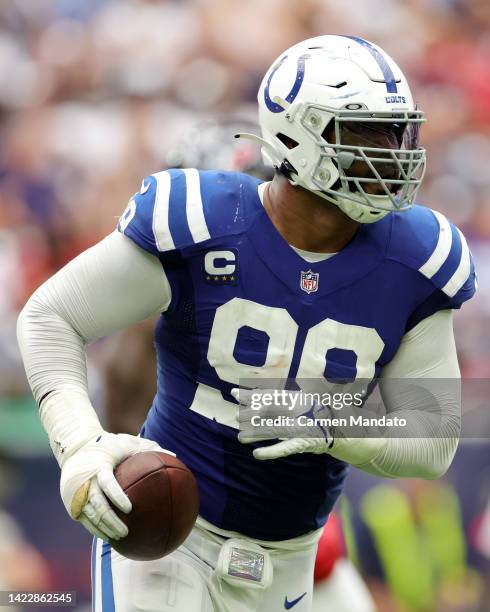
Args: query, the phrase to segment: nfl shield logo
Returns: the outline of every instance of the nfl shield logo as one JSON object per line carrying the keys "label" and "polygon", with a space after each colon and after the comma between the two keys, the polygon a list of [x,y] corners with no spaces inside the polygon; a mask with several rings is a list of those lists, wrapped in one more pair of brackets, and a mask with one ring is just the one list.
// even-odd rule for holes
{"label": "nfl shield logo", "polygon": [[306,272],[301,271],[301,281],[300,283],[301,289],[309,294],[318,290],[319,280],[319,273],[314,273],[311,269]]}

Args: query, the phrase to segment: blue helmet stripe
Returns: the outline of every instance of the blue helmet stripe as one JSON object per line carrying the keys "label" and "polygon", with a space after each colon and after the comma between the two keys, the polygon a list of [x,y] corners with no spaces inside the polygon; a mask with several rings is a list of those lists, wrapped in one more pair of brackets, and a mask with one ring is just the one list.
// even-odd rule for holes
{"label": "blue helmet stripe", "polygon": [[[311,56],[308,54],[303,54],[298,58],[297,65],[297,71],[295,81],[290,91],[285,98],[286,101],[291,104],[298,94],[304,79],[305,69],[305,62]],[[271,71],[264,92],[264,100],[267,107],[272,113],[279,113],[285,110],[282,106],[272,101],[269,94],[270,86],[273,77],[277,71],[287,58],[288,56],[286,55],[278,61]]]}
{"label": "blue helmet stripe", "polygon": [[395,76],[385,57],[381,54],[377,48],[367,41],[361,38],[353,36],[344,36],[360,44],[367,49],[378,64],[383,74],[388,94],[389,93],[398,93]]}

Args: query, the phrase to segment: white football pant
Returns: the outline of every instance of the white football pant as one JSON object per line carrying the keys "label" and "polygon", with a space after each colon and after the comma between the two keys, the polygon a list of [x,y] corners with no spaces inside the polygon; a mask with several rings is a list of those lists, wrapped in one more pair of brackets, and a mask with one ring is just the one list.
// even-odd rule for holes
{"label": "white football pant", "polygon": [[328,578],[316,583],[314,590],[312,612],[376,612],[376,605],[366,585],[355,567],[349,559],[345,558],[339,558],[335,563],[332,572]]}
{"label": "white football pant", "polygon": [[321,534],[321,529],[294,539],[278,542],[265,542],[217,529],[199,517],[196,525],[184,544],[169,556],[153,561],[132,561],[122,556],[101,540],[95,538],[92,551],[92,584],[93,612],[277,612],[287,610],[298,612],[310,612],[312,604],[313,574],[318,540]]}

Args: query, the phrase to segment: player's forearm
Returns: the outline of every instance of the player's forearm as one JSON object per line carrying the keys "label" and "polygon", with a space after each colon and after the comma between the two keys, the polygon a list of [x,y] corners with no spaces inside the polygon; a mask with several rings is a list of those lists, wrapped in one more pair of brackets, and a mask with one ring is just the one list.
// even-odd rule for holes
{"label": "player's forearm", "polygon": [[[398,422],[406,423],[402,430],[403,438],[396,437],[397,428],[387,428],[384,438],[378,440],[379,447],[369,460],[355,466],[375,476],[391,478],[401,477],[431,479],[438,478],[446,472],[451,463],[457,448],[461,426],[458,396],[457,392],[441,392],[438,397],[431,394],[427,396],[427,406],[417,409],[412,408],[390,412],[389,417],[398,417]],[[459,387],[458,381],[453,381],[453,387]],[[423,404],[419,399],[419,405]]]}
{"label": "player's forearm", "polygon": [[461,425],[461,383],[452,327],[452,312],[441,311],[421,322],[405,336],[397,354],[390,364],[383,370],[380,387],[388,417],[395,417],[406,422],[402,430],[403,438],[396,438],[391,431],[376,456],[360,468],[374,475],[388,477],[416,477],[429,479],[441,477],[449,468],[457,448]]}
{"label": "player's forearm", "polygon": [[[449,468],[457,448],[461,426],[461,408],[460,381],[457,377],[449,379],[420,379],[412,382],[399,380],[384,381],[384,396],[388,397],[396,394],[397,403],[392,401],[390,417],[398,417],[398,421],[407,423],[402,430],[404,438],[393,437],[393,427],[383,448],[372,464],[373,469],[384,475],[392,477],[416,477],[430,479],[441,477]],[[392,387],[388,392],[387,386]]]}
{"label": "player's forearm", "polygon": [[378,456],[365,465],[355,466],[371,475],[388,478],[397,478],[402,477],[411,478],[434,479],[441,477],[450,466],[458,445],[458,437],[451,438],[393,438],[385,440],[386,444],[382,446]]}
{"label": "player's forearm", "polygon": [[69,322],[60,313],[61,306],[55,306],[60,297],[56,291],[56,283],[45,285],[33,295],[19,317],[18,324],[18,338],[29,383],[36,401],[40,404],[40,415],[43,426],[48,434],[53,452],[60,465],[67,448],[72,450],[83,444],[86,438],[102,428],[88,397],[84,341]]}
{"label": "player's forearm", "polygon": [[403,427],[403,438],[395,437],[397,430],[388,428],[384,433],[386,437],[372,438],[363,438],[335,439],[331,451],[332,455],[351,464],[355,467],[376,476],[395,479],[399,477],[433,479],[442,476],[448,469],[456,451],[459,437],[460,421],[457,411],[457,405],[453,403],[451,409],[444,408],[444,415],[429,412],[408,410],[395,413],[400,422],[406,421],[407,425]]}
{"label": "player's forearm", "polygon": [[[166,277],[157,259],[144,253],[123,236],[114,233],[75,259],[38,289],[25,306],[18,319],[18,339],[28,379],[37,402],[41,404],[41,417],[56,456],[60,460],[60,448],[71,449],[82,443],[101,427],[88,397],[85,352],[85,347],[88,342],[143,319],[158,311],[166,308],[170,299]],[[140,282],[146,289],[142,293]]]}
{"label": "player's forearm", "polygon": [[66,286],[61,293],[59,283],[49,281],[34,293],[22,311],[18,319],[17,331],[19,346],[21,351],[28,380],[37,403],[45,396],[56,391],[71,390],[83,395],[87,389],[87,380],[85,356],[85,341],[75,329],[73,321],[65,311],[63,300],[70,294]]}

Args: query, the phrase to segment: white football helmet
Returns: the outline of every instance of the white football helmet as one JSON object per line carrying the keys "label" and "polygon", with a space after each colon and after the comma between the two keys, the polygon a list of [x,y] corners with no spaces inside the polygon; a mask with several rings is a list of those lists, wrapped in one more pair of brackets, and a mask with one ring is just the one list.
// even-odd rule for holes
{"label": "white football helmet", "polygon": [[382,218],[391,211],[404,211],[412,206],[425,170],[425,150],[418,147],[419,127],[425,121],[423,113],[415,105],[406,79],[396,63],[378,46],[357,37],[327,35],[306,40],[288,49],[274,62],[265,75],[258,93],[259,116],[262,138],[245,135],[261,142],[264,159],[287,175],[291,183],[307,189],[337,205],[350,217],[362,223],[370,223]]}

